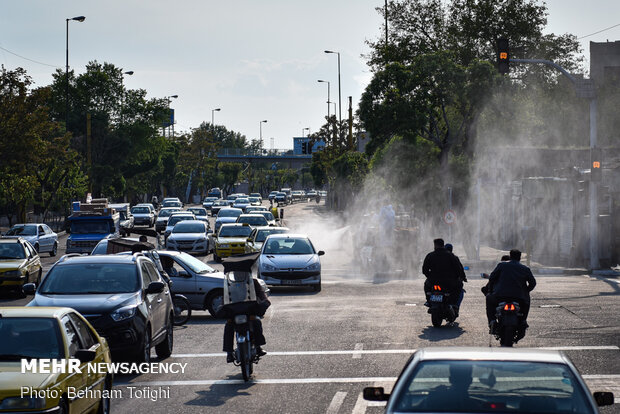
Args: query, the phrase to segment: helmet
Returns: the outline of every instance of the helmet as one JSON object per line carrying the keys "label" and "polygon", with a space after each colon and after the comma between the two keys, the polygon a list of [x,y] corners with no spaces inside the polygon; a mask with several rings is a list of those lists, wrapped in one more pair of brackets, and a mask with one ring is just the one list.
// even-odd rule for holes
{"label": "helmet", "polygon": [[445,244],[444,248],[450,252],[453,252],[453,245],[448,243],[449,244]]}

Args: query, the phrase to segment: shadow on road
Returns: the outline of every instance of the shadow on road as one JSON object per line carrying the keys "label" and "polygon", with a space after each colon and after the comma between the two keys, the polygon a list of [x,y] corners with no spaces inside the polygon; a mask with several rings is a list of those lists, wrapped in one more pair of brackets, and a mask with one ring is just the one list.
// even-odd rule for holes
{"label": "shadow on road", "polygon": [[426,327],[418,337],[421,339],[427,340],[432,342],[436,342],[455,339],[463,335],[466,331],[460,327],[458,322],[456,322],[451,325],[442,325],[439,329],[431,326]]}
{"label": "shadow on road", "polygon": [[222,325],[227,321],[224,319],[216,318],[212,316],[207,312],[203,313],[196,313],[196,311],[193,311],[190,320],[183,326],[190,325]]}
{"label": "shadow on road", "polygon": [[[252,381],[238,384],[215,384],[210,386],[208,390],[196,392],[197,396],[192,400],[185,403],[184,405],[214,407],[218,407],[223,405],[232,398],[240,396],[247,396],[251,395],[247,390],[254,385]],[[237,375],[229,375],[227,380],[242,380],[241,372]]]}

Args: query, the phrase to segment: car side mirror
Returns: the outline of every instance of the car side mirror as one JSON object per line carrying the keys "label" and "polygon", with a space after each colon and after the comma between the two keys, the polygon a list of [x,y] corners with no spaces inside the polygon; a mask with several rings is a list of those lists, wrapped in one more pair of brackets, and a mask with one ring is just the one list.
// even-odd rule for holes
{"label": "car side mirror", "polygon": [[595,392],[594,391],[593,396],[598,406],[604,406],[613,405],[614,403],[614,394],[611,392]]}
{"label": "car side mirror", "polygon": [[78,349],[80,350],[76,351],[75,358],[79,360],[80,362],[85,363],[90,362],[94,360],[96,356],[96,351],[91,350],[87,349]]}
{"label": "car side mirror", "polygon": [[188,272],[184,270],[180,270],[179,272],[178,270],[178,276],[181,277],[187,278],[191,277],[189,273]]}
{"label": "car side mirror", "polygon": [[489,279],[490,277],[490,275],[486,273],[482,273],[480,274],[481,278],[485,279]]}
{"label": "car side mirror", "polygon": [[146,291],[147,294],[152,294],[159,293],[163,292],[163,291],[165,287],[165,282],[156,281],[150,283],[147,288]]}
{"label": "car side mirror", "polygon": [[24,284],[22,288],[23,293],[27,295],[34,295],[36,291],[36,287],[35,283],[26,283],[28,284]]}
{"label": "car side mirror", "polygon": [[374,401],[388,401],[390,394],[386,394],[383,387],[366,387],[363,391],[363,396],[365,400]]}
{"label": "car side mirror", "polygon": [[324,255],[326,253],[323,251],[319,251],[317,254],[320,256]]}

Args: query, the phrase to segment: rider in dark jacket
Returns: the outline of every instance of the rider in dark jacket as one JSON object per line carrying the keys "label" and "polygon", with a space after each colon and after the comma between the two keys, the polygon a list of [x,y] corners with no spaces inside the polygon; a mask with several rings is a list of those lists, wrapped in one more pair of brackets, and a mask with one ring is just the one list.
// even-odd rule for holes
{"label": "rider in dark jacket", "polygon": [[536,281],[530,269],[526,266],[520,263],[521,251],[514,249],[510,251],[510,261],[499,263],[490,275],[489,282],[489,292],[486,297],[486,310],[490,329],[495,320],[495,312],[496,308],[500,302],[515,300],[520,304],[520,309],[523,316],[523,321],[527,327],[526,322],[530,306],[530,297],[529,292],[533,290],[536,285]]}
{"label": "rider in dark jacket", "polygon": [[438,284],[451,293],[452,303],[456,305],[463,287],[464,270],[458,259],[452,253],[445,249],[443,239],[434,239],[434,251],[428,254],[424,259],[422,272],[426,277],[424,288],[424,292],[431,292],[433,285]]}

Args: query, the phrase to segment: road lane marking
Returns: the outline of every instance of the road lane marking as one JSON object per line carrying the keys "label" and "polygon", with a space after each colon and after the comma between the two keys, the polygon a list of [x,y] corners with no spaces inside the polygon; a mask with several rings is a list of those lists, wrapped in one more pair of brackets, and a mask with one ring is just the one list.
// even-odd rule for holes
{"label": "road lane marking", "polygon": [[363,397],[363,393],[360,393],[358,397],[355,405],[353,409],[352,414],[365,414],[367,406],[367,402],[365,401]]}
{"label": "road lane marking", "polygon": [[[362,355],[362,353],[360,352],[354,352],[352,356],[353,359],[361,359]],[[361,343],[357,343],[355,346],[355,350],[358,351],[362,351],[363,349],[363,344]]]}
{"label": "road lane marking", "polygon": [[326,414],[337,414],[339,410],[342,405],[347,394],[347,392],[336,392],[326,412]]}
{"label": "road lane marking", "polygon": [[[396,377],[354,377],[350,378],[303,378],[281,379],[256,379],[248,381],[254,384],[276,385],[289,384],[304,384],[327,383],[373,383],[378,381],[385,382],[389,381],[392,382],[396,381]],[[221,385],[238,385],[247,383],[243,379],[233,380],[223,380],[173,380],[125,382],[120,382],[113,384],[116,386],[184,386]]]}
{"label": "road lane marking", "polygon": [[[393,349],[371,350],[356,349],[352,350],[341,350],[319,351],[292,351],[288,352],[280,351],[269,351],[268,355],[273,356],[300,356],[323,355],[334,355],[377,354],[412,354],[417,349]],[[594,351],[609,350],[620,350],[619,346],[560,346],[558,347],[539,347],[530,349],[548,350],[569,351],[581,351],[590,350]],[[172,357],[181,358],[202,358],[221,357],[227,354],[220,352],[217,353],[173,354]]]}

